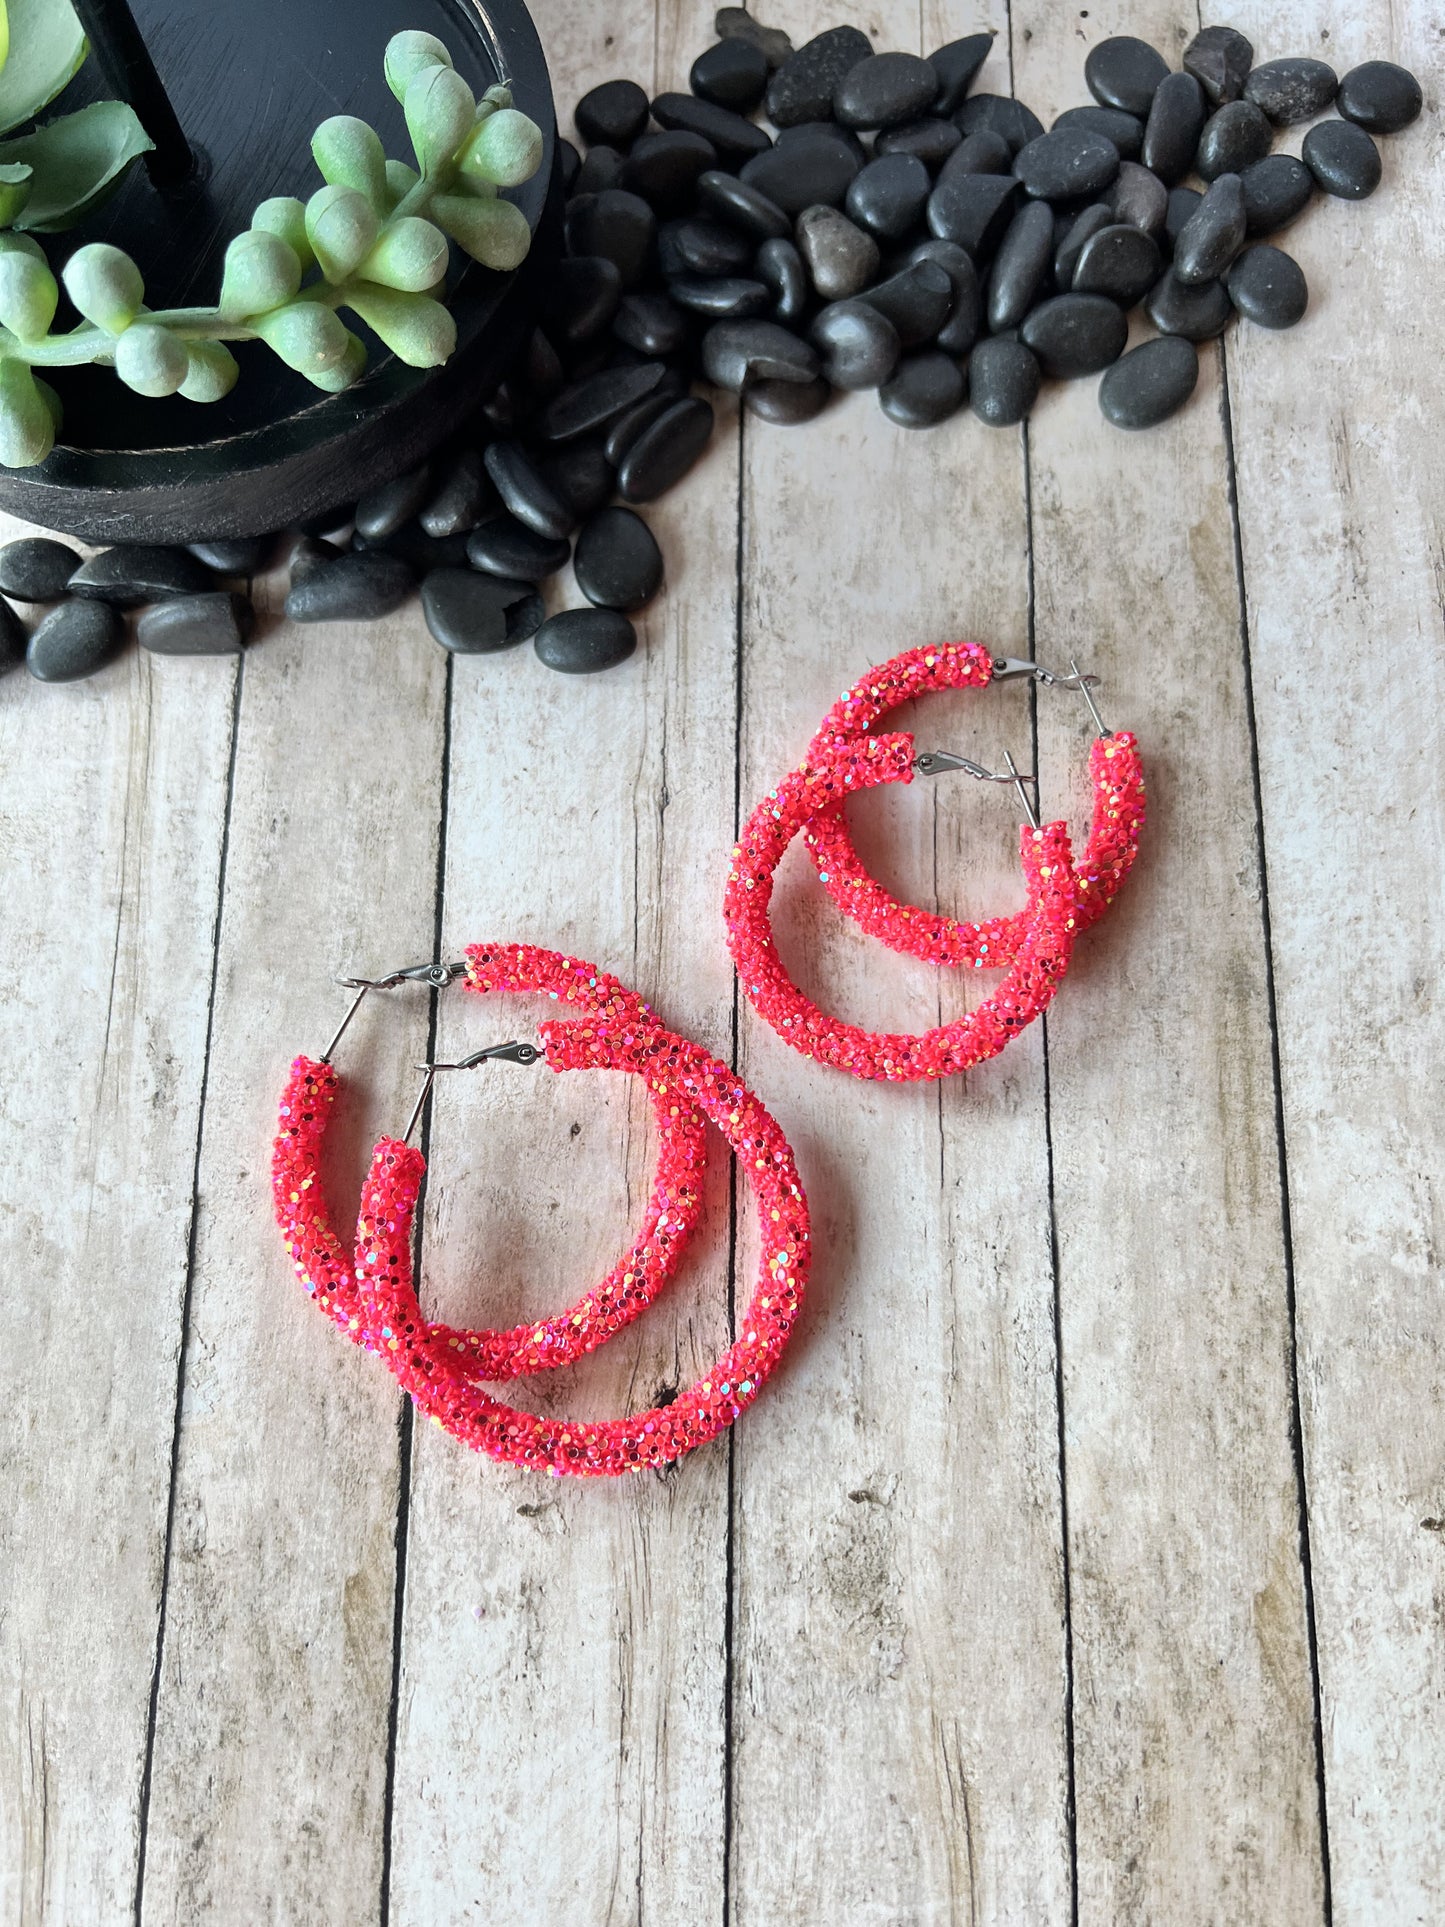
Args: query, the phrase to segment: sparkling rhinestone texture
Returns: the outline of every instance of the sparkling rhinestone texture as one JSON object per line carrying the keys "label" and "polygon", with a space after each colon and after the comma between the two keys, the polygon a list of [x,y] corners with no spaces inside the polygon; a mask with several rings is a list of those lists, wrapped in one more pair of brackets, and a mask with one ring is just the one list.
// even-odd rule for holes
{"label": "sparkling rhinestone texture", "polygon": [[[468,1445],[508,1462],[572,1474],[605,1475],[666,1463],[717,1435],[753,1401],[795,1326],[807,1279],[810,1250],[807,1205],[791,1149],[776,1123],[736,1076],[698,1047],[662,1028],[646,1004],[593,966],[527,945],[486,944],[468,949],[466,985],[476,992],[537,990],[583,1014],[571,1021],[550,1018],[539,1026],[544,1059],[552,1069],[621,1069],[643,1077],[663,1137],[658,1172],[645,1230],[628,1258],[567,1314],[502,1333],[467,1332],[423,1318],[412,1274],[411,1230],[424,1164],[421,1153],[390,1137],[377,1146],[363,1191],[355,1254],[348,1254],[328,1223],[320,1193],[318,1159],[339,1081],[330,1065],[298,1057],[282,1099],[272,1166],[277,1219],[302,1283],[353,1340],[381,1356],[421,1409]],[[580,1358],[633,1319],[672,1273],[699,1211],[705,1116],[732,1146],[754,1189],[762,1238],[759,1280],[736,1341],[710,1372],[667,1406],[608,1423],[543,1418],[506,1406],[480,1389],[480,1380],[514,1377]]]}
{"label": "sparkling rhinestone texture", "polygon": [[668,1405],[614,1421],[572,1421],[535,1415],[507,1406],[454,1374],[446,1347],[422,1318],[412,1275],[411,1227],[424,1164],[421,1153],[392,1138],[378,1144],[363,1192],[356,1256],[356,1274],[367,1346],[379,1350],[419,1408],[459,1440],[500,1460],[562,1474],[604,1476],[665,1464],[718,1435],[751,1404],[784,1349],[799,1314],[808,1273],[810,1244],[807,1204],[790,1147],[774,1120],[734,1075],[699,1048],[669,1033],[585,1018],[569,1023],[549,1021],[539,1027],[547,1063],[554,1069],[627,1069],[645,1078],[654,1093],[679,1093],[706,1113],[733,1148],[756,1200],[762,1250],[758,1283],[741,1320],[741,1335],[709,1371]]}
{"label": "sparkling rhinestone texture", "polygon": [[[705,1122],[698,1108],[672,1092],[649,1091],[659,1136],[657,1170],[644,1224],[632,1248],[598,1285],[564,1313],[503,1330],[470,1330],[439,1323],[430,1328],[450,1354],[457,1376],[499,1382],[577,1361],[636,1318],[674,1275],[699,1215],[706,1153]],[[365,1342],[352,1256],[335,1236],[326,1214],[319,1173],[321,1148],[339,1084],[333,1066],[302,1057],[295,1060],[281,1103],[273,1156],[273,1191],[277,1218],[298,1275],[319,1306],[358,1342]],[[554,1002],[589,1011],[612,1032],[648,1031],[657,1025],[649,1006],[616,980],[580,960],[526,945],[476,947],[468,953],[466,984],[473,991],[541,992]]]}
{"label": "sparkling rhinestone texture", "polygon": [[[1028,911],[978,921],[960,921],[900,902],[870,875],[856,851],[842,805],[821,811],[803,830],[804,841],[822,882],[839,909],[891,948],[942,965],[1003,969],[1014,962],[1030,928]],[[1087,846],[1075,865],[1077,930],[1086,930],[1104,914],[1125,882],[1134,863],[1145,818],[1144,778],[1135,736],[1120,732],[1095,739],[1089,755],[1094,810]],[[870,671],[831,708],[809,750],[859,743],[881,719],[917,696],[948,690],[987,687],[992,677],[992,656],[981,644],[960,642],[911,649]]]}
{"label": "sparkling rhinestone texture", "polygon": [[968,1068],[997,1054],[1049,1004],[1068,966],[1077,924],[1077,888],[1066,825],[1060,822],[1021,831],[1021,858],[1028,894],[1026,928],[1006,977],[994,993],[967,1016],[921,1034],[873,1033],[822,1012],[793,982],[778,952],[768,916],[776,869],[790,843],[821,811],[838,808],[849,793],[884,783],[913,780],[913,737],[897,733],[812,748],[808,759],[754,810],[733,853],[724,899],[727,940],[745,993],[759,1014],[796,1050],[859,1077],[892,1081],[936,1079]]}

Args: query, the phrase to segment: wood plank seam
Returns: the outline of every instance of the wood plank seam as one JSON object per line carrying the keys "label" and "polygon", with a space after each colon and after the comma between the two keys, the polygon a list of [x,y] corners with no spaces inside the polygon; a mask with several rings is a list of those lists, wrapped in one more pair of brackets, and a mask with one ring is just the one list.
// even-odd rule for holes
{"label": "wood plank seam", "polygon": [[1261,936],[1269,1030],[1272,1099],[1277,1144],[1290,1397],[1290,1440],[1299,1509],[1299,1550],[1311,1692],[1321,1854],[1323,1919],[1327,1927],[1333,1918],[1327,1780],[1309,1516],[1309,1491],[1304,1449],[1290,1176],[1284,1105],[1270,899],[1268,848],[1254,692],[1253,665],[1229,381],[1229,348],[1223,337],[1216,344],[1220,386],[1220,407],[1238,599],[1242,681],[1249,752],[1259,880]]}
{"label": "wood plank seam", "polygon": [[187,1229],[187,1253],[177,1358],[171,1454],[153,1659],[137,1811],[137,1854],[132,1913],[137,1927],[142,1921],[152,1775],[172,1561],[183,1406],[187,1372],[191,1306],[196,1273],[197,1237],[200,1209],[200,1169],[207,1119],[207,1096],[221,951],[221,938],[245,669],[245,652],[237,658],[232,695],[228,763],[211,942],[211,968]]}

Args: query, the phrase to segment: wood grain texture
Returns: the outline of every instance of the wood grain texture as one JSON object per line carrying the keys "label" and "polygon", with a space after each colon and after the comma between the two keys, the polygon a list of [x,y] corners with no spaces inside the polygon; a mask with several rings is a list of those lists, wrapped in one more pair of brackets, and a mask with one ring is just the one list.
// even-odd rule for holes
{"label": "wood grain texture", "polygon": [[[142,1777],[158,1625],[177,1380],[233,707],[234,667],[131,656],[81,686],[41,686],[22,671],[0,681],[0,846],[5,878],[3,995],[0,999],[0,1275],[0,1492],[0,1920],[10,1923],[125,1918],[135,1893]],[[2,539],[29,531],[6,520]]]}
{"label": "wood grain texture", "polygon": [[[444,660],[409,613],[370,627],[285,628],[253,644],[246,661],[230,825],[181,1432],[149,1817],[143,1918],[148,1922],[370,1919],[380,1910],[392,1664],[399,1401],[392,1386],[305,1300],[270,1219],[268,1170],[277,1096],[292,1054],[321,1051],[346,1004],[331,975],[384,969],[429,956],[433,942]],[[338,1224],[350,1227],[367,1146],[405,1121],[428,1023],[425,992],[375,993],[339,1052],[343,1144],[327,1180]]]}
{"label": "wood grain texture", "polygon": [[1321,1686],[1334,1920],[1343,1927],[1433,1919],[1441,1913],[1445,1826],[1440,1803],[1445,1601],[1445,1318],[1441,1311],[1439,1173],[1444,1152],[1437,1087],[1445,1030],[1436,986],[1445,931],[1439,852],[1445,821],[1442,653],[1445,499],[1431,321],[1444,296],[1439,12],[1415,3],[1384,9],[1246,5],[1233,15],[1263,50],[1317,53],[1343,73],[1363,58],[1397,59],[1421,75],[1428,105],[1417,125],[1382,142],[1385,182],[1368,202],[1320,201],[1280,239],[1306,270],[1311,311],[1289,338],[1243,328],[1229,341],[1229,376],[1269,877]]}

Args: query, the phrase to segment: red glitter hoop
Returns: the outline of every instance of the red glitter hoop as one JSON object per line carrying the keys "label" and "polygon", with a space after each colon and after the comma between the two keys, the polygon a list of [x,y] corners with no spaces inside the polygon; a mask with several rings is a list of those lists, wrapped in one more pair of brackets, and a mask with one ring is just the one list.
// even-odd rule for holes
{"label": "red glitter hoop", "polygon": [[1060,822],[1021,831],[1021,859],[1029,894],[1026,926],[1008,975],[993,995],[966,1017],[921,1034],[872,1033],[823,1013],[792,981],[778,953],[768,917],[775,871],[791,841],[822,811],[837,808],[848,793],[883,783],[913,780],[913,737],[887,734],[833,746],[815,744],[809,759],[755,809],[733,854],[723,906],[728,942],[745,993],[759,1014],[795,1049],[857,1076],[895,1081],[937,1078],[966,1069],[993,1056],[1048,1006],[1068,966],[1077,922],[1077,889],[1066,825]]}
{"label": "red glitter hoop", "polygon": [[[870,874],[859,857],[841,804],[820,811],[803,830],[804,841],[824,886],[842,912],[891,948],[944,966],[1004,967],[1014,962],[1031,926],[1029,911],[974,922],[956,920],[899,901]],[[1100,920],[1122,887],[1135,861],[1145,814],[1144,779],[1135,736],[1120,732],[1096,738],[1089,753],[1094,805],[1089,838],[1082,859],[1076,863],[1076,934]],[[995,675],[993,657],[982,645],[963,641],[908,650],[869,672],[832,707],[809,748],[809,757],[825,747],[856,746],[881,719],[919,695],[953,689],[987,687]]]}
{"label": "red glitter hoop", "polygon": [[[575,1362],[626,1326],[652,1302],[676,1270],[701,1210],[701,1185],[706,1156],[704,1119],[696,1107],[669,1093],[649,1090],[659,1132],[659,1154],[653,1189],[640,1235],[621,1262],[571,1309],[506,1330],[469,1330],[435,1322],[428,1330],[446,1350],[457,1377],[499,1382]],[[356,1343],[367,1342],[355,1261],[330,1226],[321,1193],[318,1160],[339,1081],[330,1062],[297,1057],[281,1099],[273,1157],[273,1188],[276,1216],[301,1283],[318,1304]],[[468,951],[466,983],[473,991],[538,991],[607,1022],[646,1030],[657,1026],[649,1007],[612,977],[579,960],[524,944]]]}
{"label": "red glitter hoop", "polygon": [[[632,1071],[663,1097],[678,1092],[708,1115],[731,1144],[754,1188],[763,1245],[758,1284],[742,1319],[742,1334],[706,1376],[685,1389],[674,1402],[618,1421],[563,1421],[510,1408],[455,1376],[446,1348],[422,1318],[412,1274],[411,1225],[425,1164],[420,1152],[393,1138],[379,1142],[362,1195],[356,1270],[367,1347],[379,1350],[419,1408],[464,1443],[504,1462],[566,1474],[604,1476],[667,1463],[721,1433],[751,1403],[780,1356],[797,1319],[807,1278],[810,1248],[807,1205],[790,1147],[777,1124],[735,1075],[695,1045],[655,1028],[626,1028],[589,1018],[570,1023],[550,1021],[539,1026],[546,1061],[553,1070],[614,1068]],[[489,970],[495,951],[470,952],[475,970]]]}

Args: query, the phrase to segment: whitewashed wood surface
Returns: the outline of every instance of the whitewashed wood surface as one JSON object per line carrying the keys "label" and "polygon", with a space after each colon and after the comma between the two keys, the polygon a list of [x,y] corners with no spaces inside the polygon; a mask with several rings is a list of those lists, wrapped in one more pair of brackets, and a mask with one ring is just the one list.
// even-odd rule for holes
{"label": "whitewashed wood surface", "polygon": [[[370,629],[266,627],[240,666],[128,656],[86,685],[0,684],[0,1412],[0,1923],[485,1923],[487,1927],[1005,1923],[1042,1927],[1412,1927],[1445,1919],[1445,1317],[1441,1294],[1445,481],[1438,368],[1445,293],[1440,22],[1426,0],[1237,0],[1261,56],[1396,57],[1425,79],[1426,117],[1387,145],[1385,184],[1368,203],[1318,202],[1285,240],[1311,278],[1311,313],[1289,336],[1239,328],[1174,422],[1133,438],[1104,425],[1089,382],[1047,392],[1025,435],[960,420],[911,437],[859,396],[798,432],[725,417],[707,459],[652,516],[669,568],[632,663],[585,684],[550,676],[530,654],[446,663],[412,609]],[[473,1459],[411,1413],[300,1295],[270,1222],[267,1170],[276,1094],[292,1053],[320,1049],[340,1010],[333,974],[407,963],[488,935],[537,940],[594,958],[743,1070],[793,1138],[816,1217],[815,1286],[786,1367],[736,1433],[663,1475],[605,1484],[544,1481]],[[796,1058],[736,1000],[718,909],[737,817],[788,767],[843,684],[902,646],[959,634],[1092,667],[1149,758],[1152,821],[1129,896],[1084,943],[1054,1012],[1001,1060],[939,1089],[862,1086]],[[609,1262],[650,1183],[648,1118],[622,1082],[497,1072],[438,1091],[423,1241],[427,1300],[466,1322],[507,1322],[561,1302]],[[847,16],[891,48],[999,29],[984,82],[1050,114],[1079,100],[1088,45],[1133,30],[1176,54],[1200,22],[1167,0],[1090,4],[777,0],[766,16],[800,39]],[[755,1254],[720,1161],[698,1254],[644,1321],[536,1401],[601,1415],[684,1383],[720,1349]],[[898,888],[956,911],[1017,902],[1014,812],[996,794],[944,783],[864,800],[855,813],[864,849]],[[405,1119],[419,1055],[508,1034],[527,1009],[398,994],[359,1017],[340,1058],[349,1093],[333,1195],[352,1198],[372,1138]],[[836,918],[795,852],[779,890],[779,930],[806,983],[850,1016],[922,1026],[977,992],[872,947]],[[536,0],[561,108],[611,73],[680,86],[712,23],[704,0]],[[935,701],[917,720],[928,742],[1039,760],[1046,804],[1084,823],[1086,719],[1066,697]]]}

